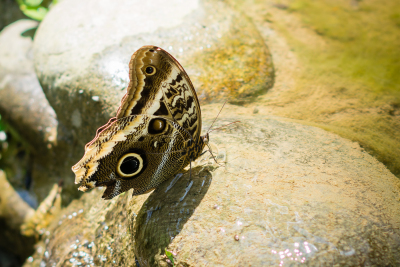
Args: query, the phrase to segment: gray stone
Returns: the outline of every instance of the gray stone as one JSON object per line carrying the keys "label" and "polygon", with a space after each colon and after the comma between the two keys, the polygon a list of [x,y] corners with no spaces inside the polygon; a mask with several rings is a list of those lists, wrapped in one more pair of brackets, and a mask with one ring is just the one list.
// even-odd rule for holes
{"label": "gray stone", "polygon": [[[73,265],[70,260],[83,262],[84,258],[78,255],[83,250],[88,260],[92,259],[96,266],[134,266],[133,259],[137,259],[141,266],[170,266],[165,255],[165,248],[174,253],[175,266],[257,266],[278,265],[343,266],[368,265],[377,266],[400,265],[400,223],[400,181],[380,163],[368,154],[357,144],[317,128],[298,124],[278,117],[236,115],[241,111],[236,106],[229,106],[223,111],[230,116],[220,118],[215,128],[237,119],[241,122],[211,133],[210,137],[220,165],[214,163],[210,155],[206,155],[194,164],[191,175],[187,173],[173,177],[150,194],[133,197],[128,192],[110,201],[100,199],[102,191],[96,189],[71,204],[49,230],[49,241],[40,243],[31,263],[26,262],[25,266],[36,266],[40,263]],[[215,106],[203,106],[206,129],[216,112]],[[93,241],[92,248],[87,246]]]}

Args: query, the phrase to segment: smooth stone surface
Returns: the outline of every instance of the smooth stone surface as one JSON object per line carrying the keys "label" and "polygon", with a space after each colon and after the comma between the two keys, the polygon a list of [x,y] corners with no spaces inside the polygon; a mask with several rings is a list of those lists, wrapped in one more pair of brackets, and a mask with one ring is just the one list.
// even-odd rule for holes
{"label": "smooth stone surface", "polygon": [[[218,149],[218,159],[223,166],[215,165],[207,154],[193,166],[191,177],[189,173],[169,179],[152,193],[132,198],[128,192],[110,201],[99,199],[103,190],[94,190],[73,203],[65,211],[63,217],[49,228],[48,242],[40,242],[32,260],[35,264],[26,262],[25,266],[36,266],[42,261],[47,264],[60,263],[72,266],[72,262],[82,262],[86,259],[94,261],[96,266],[109,266],[113,263],[123,267],[126,261],[133,265],[135,256],[141,266],[168,266],[164,248],[174,252],[175,266],[241,266],[290,265],[331,266],[335,264],[342,266],[366,265],[383,266],[400,264],[400,208],[400,182],[384,166],[361,149],[359,145],[317,128],[302,125],[281,118],[241,115],[221,117],[215,128],[237,119],[242,122],[209,134],[211,141]],[[219,108],[214,105],[203,107],[206,129]],[[223,114],[235,114],[239,109],[234,106],[227,106]]]}
{"label": "smooth stone surface", "polygon": [[[97,128],[105,124],[111,116],[114,116],[128,83],[128,64],[133,53],[143,45],[157,45],[167,50],[180,61],[194,83],[201,100],[219,100],[246,101],[246,96],[256,95],[267,90],[273,83],[273,67],[269,51],[253,25],[242,15],[231,8],[222,1],[179,0],[167,1],[157,0],[150,3],[123,0],[111,1],[88,0],[83,2],[79,0],[62,1],[52,8],[37,31],[34,44],[35,68],[40,82],[47,97],[54,108],[61,124],[66,126],[79,144],[79,155],[83,156],[83,146],[92,139]],[[76,161],[80,158],[74,155]]]}

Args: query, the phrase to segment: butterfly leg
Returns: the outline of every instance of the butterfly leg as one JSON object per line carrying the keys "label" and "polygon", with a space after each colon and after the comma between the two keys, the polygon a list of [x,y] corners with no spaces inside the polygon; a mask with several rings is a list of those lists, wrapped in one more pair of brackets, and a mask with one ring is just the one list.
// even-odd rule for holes
{"label": "butterfly leg", "polygon": [[223,166],[222,164],[218,163],[218,162],[215,157],[210,146],[207,144],[207,145],[209,149],[209,150],[204,151],[201,155],[202,155],[207,152],[211,152],[210,153],[212,156],[214,160],[218,165]]}

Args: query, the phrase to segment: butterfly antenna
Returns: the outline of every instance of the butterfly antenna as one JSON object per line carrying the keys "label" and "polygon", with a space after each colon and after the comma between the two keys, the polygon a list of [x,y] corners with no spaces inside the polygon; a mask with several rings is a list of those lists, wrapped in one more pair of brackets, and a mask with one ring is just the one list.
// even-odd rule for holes
{"label": "butterfly antenna", "polygon": [[207,132],[208,133],[212,127],[219,115],[227,102],[228,101],[225,101],[219,112],[213,122],[209,128]]}
{"label": "butterfly antenna", "polygon": [[232,122],[230,123],[217,128],[213,129],[207,133],[213,132],[212,131],[220,129],[235,123],[239,123],[241,121],[234,121],[236,122]]}

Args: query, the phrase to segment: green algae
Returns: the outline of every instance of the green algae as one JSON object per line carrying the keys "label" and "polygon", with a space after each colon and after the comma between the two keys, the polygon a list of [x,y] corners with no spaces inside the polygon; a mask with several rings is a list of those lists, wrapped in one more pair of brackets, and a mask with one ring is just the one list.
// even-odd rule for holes
{"label": "green algae", "polygon": [[[355,1],[340,0],[336,1],[318,0],[283,0],[279,1],[259,0],[252,2],[245,0],[231,0],[234,5],[242,9],[252,4],[257,6],[257,11],[250,11],[254,19],[269,22],[271,27],[284,37],[298,61],[298,69],[293,72],[289,66],[279,66],[283,72],[280,79],[294,79],[294,85],[281,91],[263,96],[266,102],[259,104],[270,106],[275,114],[300,120],[305,124],[317,126],[357,142],[371,154],[387,166],[391,172],[400,177],[400,122],[400,48],[400,6],[394,1],[387,0]],[[274,106],[272,98],[276,97],[278,104]]]}
{"label": "green algae", "polygon": [[206,102],[228,101],[231,103],[236,103],[241,104],[250,102],[253,98],[267,92],[267,90],[273,86],[274,78],[274,69],[270,52],[255,27],[248,18],[239,13],[234,13],[231,19],[229,33],[220,37],[218,46],[214,46],[195,53],[191,61],[187,66],[195,65],[197,70],[203,75],[195,75],[191,76],[193,83],[199,85],[196,89],[200,92],[199,97],[199,101]]}
{"label": "green algae", "polygon": [[400,92],[400,18],[400,8],[396,1],[385,0],[381,1],[356,1],[352,4],[345,0],[332,1],[294,0],[289,5],[289,11],[300,14],[302,21],[328,42],[329,48],[324,51],[315,51],[315,47],[304,48],[304,57],[310,58],[311,53],[313,57],[311,63],[318,65],[321,72],[333,72],[361,82],[369,86],[378,94],[393,91]]}
{"label": "green algae", "polygon": [[[357,142],[384,164],[396,175],[400,176],[400,161],[397,155],[400,155],[400,122],[399,118],[400,96],[400,49],[400,30],[398,20],[400,9],[393,1],[359,1],[356,6],[351,6],[348,1],[325,1],[295,0],[289,6],[289,11],[300,14],[301,20],[318,34],[322,36],[327,45],[320,49],[290,38],[300,59],[307,66],[297,90],[303,91],[309,86],[309,81],[317,78],[319,82],[327,84],[325,94],[329,95],[323,102],[323,106],[317,107],[314,115],[309,112],[309,104],[303,107],[305,111],[300,118],[315,122],[322,128],[339,134]],[[329,96],[345,101],[354,99],[346,104],[340,104],[334,99],[329,100]]]}

